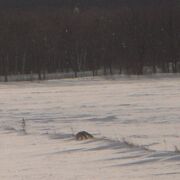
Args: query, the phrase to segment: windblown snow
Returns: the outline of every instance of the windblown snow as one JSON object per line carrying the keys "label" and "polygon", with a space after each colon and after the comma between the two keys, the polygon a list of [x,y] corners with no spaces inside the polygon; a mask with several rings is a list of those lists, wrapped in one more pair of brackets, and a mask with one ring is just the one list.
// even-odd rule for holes
{"label": "windblown snow", "polygon": [[[180,75],[155,75],[153,76],[132,76],[128,77],[124,76],[104,77],[72,79],[56,80],[37,82],[0,83],[0,179],[5,180],[104,180],[162,180],[180,180]],[[90,140],[82,141],[77,141],[73,135],[80,131],[86,131],[92,134],[95,138]]]}

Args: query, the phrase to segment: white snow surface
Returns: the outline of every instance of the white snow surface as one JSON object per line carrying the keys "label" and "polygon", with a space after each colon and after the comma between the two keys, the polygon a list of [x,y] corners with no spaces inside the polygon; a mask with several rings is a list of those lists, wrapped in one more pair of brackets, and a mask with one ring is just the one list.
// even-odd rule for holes
{"label": "white snow surface", "polygon": [[[0,83],[0,180],[107,180],[172,180],[180,180],[180,75],[167,75],[144,76],[122,76],[70,79],[45,81],[39,82],[22,82]],[[75,140],[74,134],[84,130],[92,134],[96,137],[92,140],[80,141]],[[26,119],[23,126],[22,118]]]}

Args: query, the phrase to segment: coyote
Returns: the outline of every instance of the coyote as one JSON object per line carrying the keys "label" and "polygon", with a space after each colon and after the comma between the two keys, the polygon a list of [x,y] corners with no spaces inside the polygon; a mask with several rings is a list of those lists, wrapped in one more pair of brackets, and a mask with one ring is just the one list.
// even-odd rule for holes
{"label": "coyote", "polygon": [[93,139],[94,138],[93,135],[92,135],[85,131],[80,131],[82,132],[78,132],[76,135],[75,134],[76,140],[80,140]]}

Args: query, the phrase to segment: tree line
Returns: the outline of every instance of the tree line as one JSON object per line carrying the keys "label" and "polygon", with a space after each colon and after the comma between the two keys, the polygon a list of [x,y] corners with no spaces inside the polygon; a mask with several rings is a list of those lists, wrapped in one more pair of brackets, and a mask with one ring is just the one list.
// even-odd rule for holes
{"label": "tree line", "polygon": [[85,6],[80,3],[76,3],[72,6],[65,5],[56,7],[52,6],[48,7],[44,6],[33,7],[3,8],[0,9],[0,76],[4,76],[4,81],[8,81],[8,76],[11,75],[37,73],[39,79],[45,79],[47,73],[62,72],[74,72],[75,76],[81,71],[92,71],[92,75],[97,75],[99,69],[103,69],[104,74],[108,73],[113,74],[115,69],[120,73],[140,75],[144,73],[144,69],[150,69],[154,74],[158,69],[162,72],[171,72],[175,73],[180,71],[179,65],[180,61],[179,57],[180,39],[180,3],[176,0],[157,0],[153,3],[141,6],[130,3],[119,3],[112,6]]}

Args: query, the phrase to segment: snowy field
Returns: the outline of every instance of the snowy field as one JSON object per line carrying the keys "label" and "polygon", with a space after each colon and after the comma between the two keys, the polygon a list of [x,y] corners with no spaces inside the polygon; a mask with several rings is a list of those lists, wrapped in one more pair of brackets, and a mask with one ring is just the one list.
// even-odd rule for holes
{"label": "snowy field", "polygon": [[[155,75],[157,76],[125,77],[103,77],[57,80],[36,82],[0,83],[0,180],[106,180],[180,180],[180,75]],[[95,135],[95,139],[84,141],[77,141],[72,134],[85,130]],[[23,117],[26,121],[23,125]]]}

